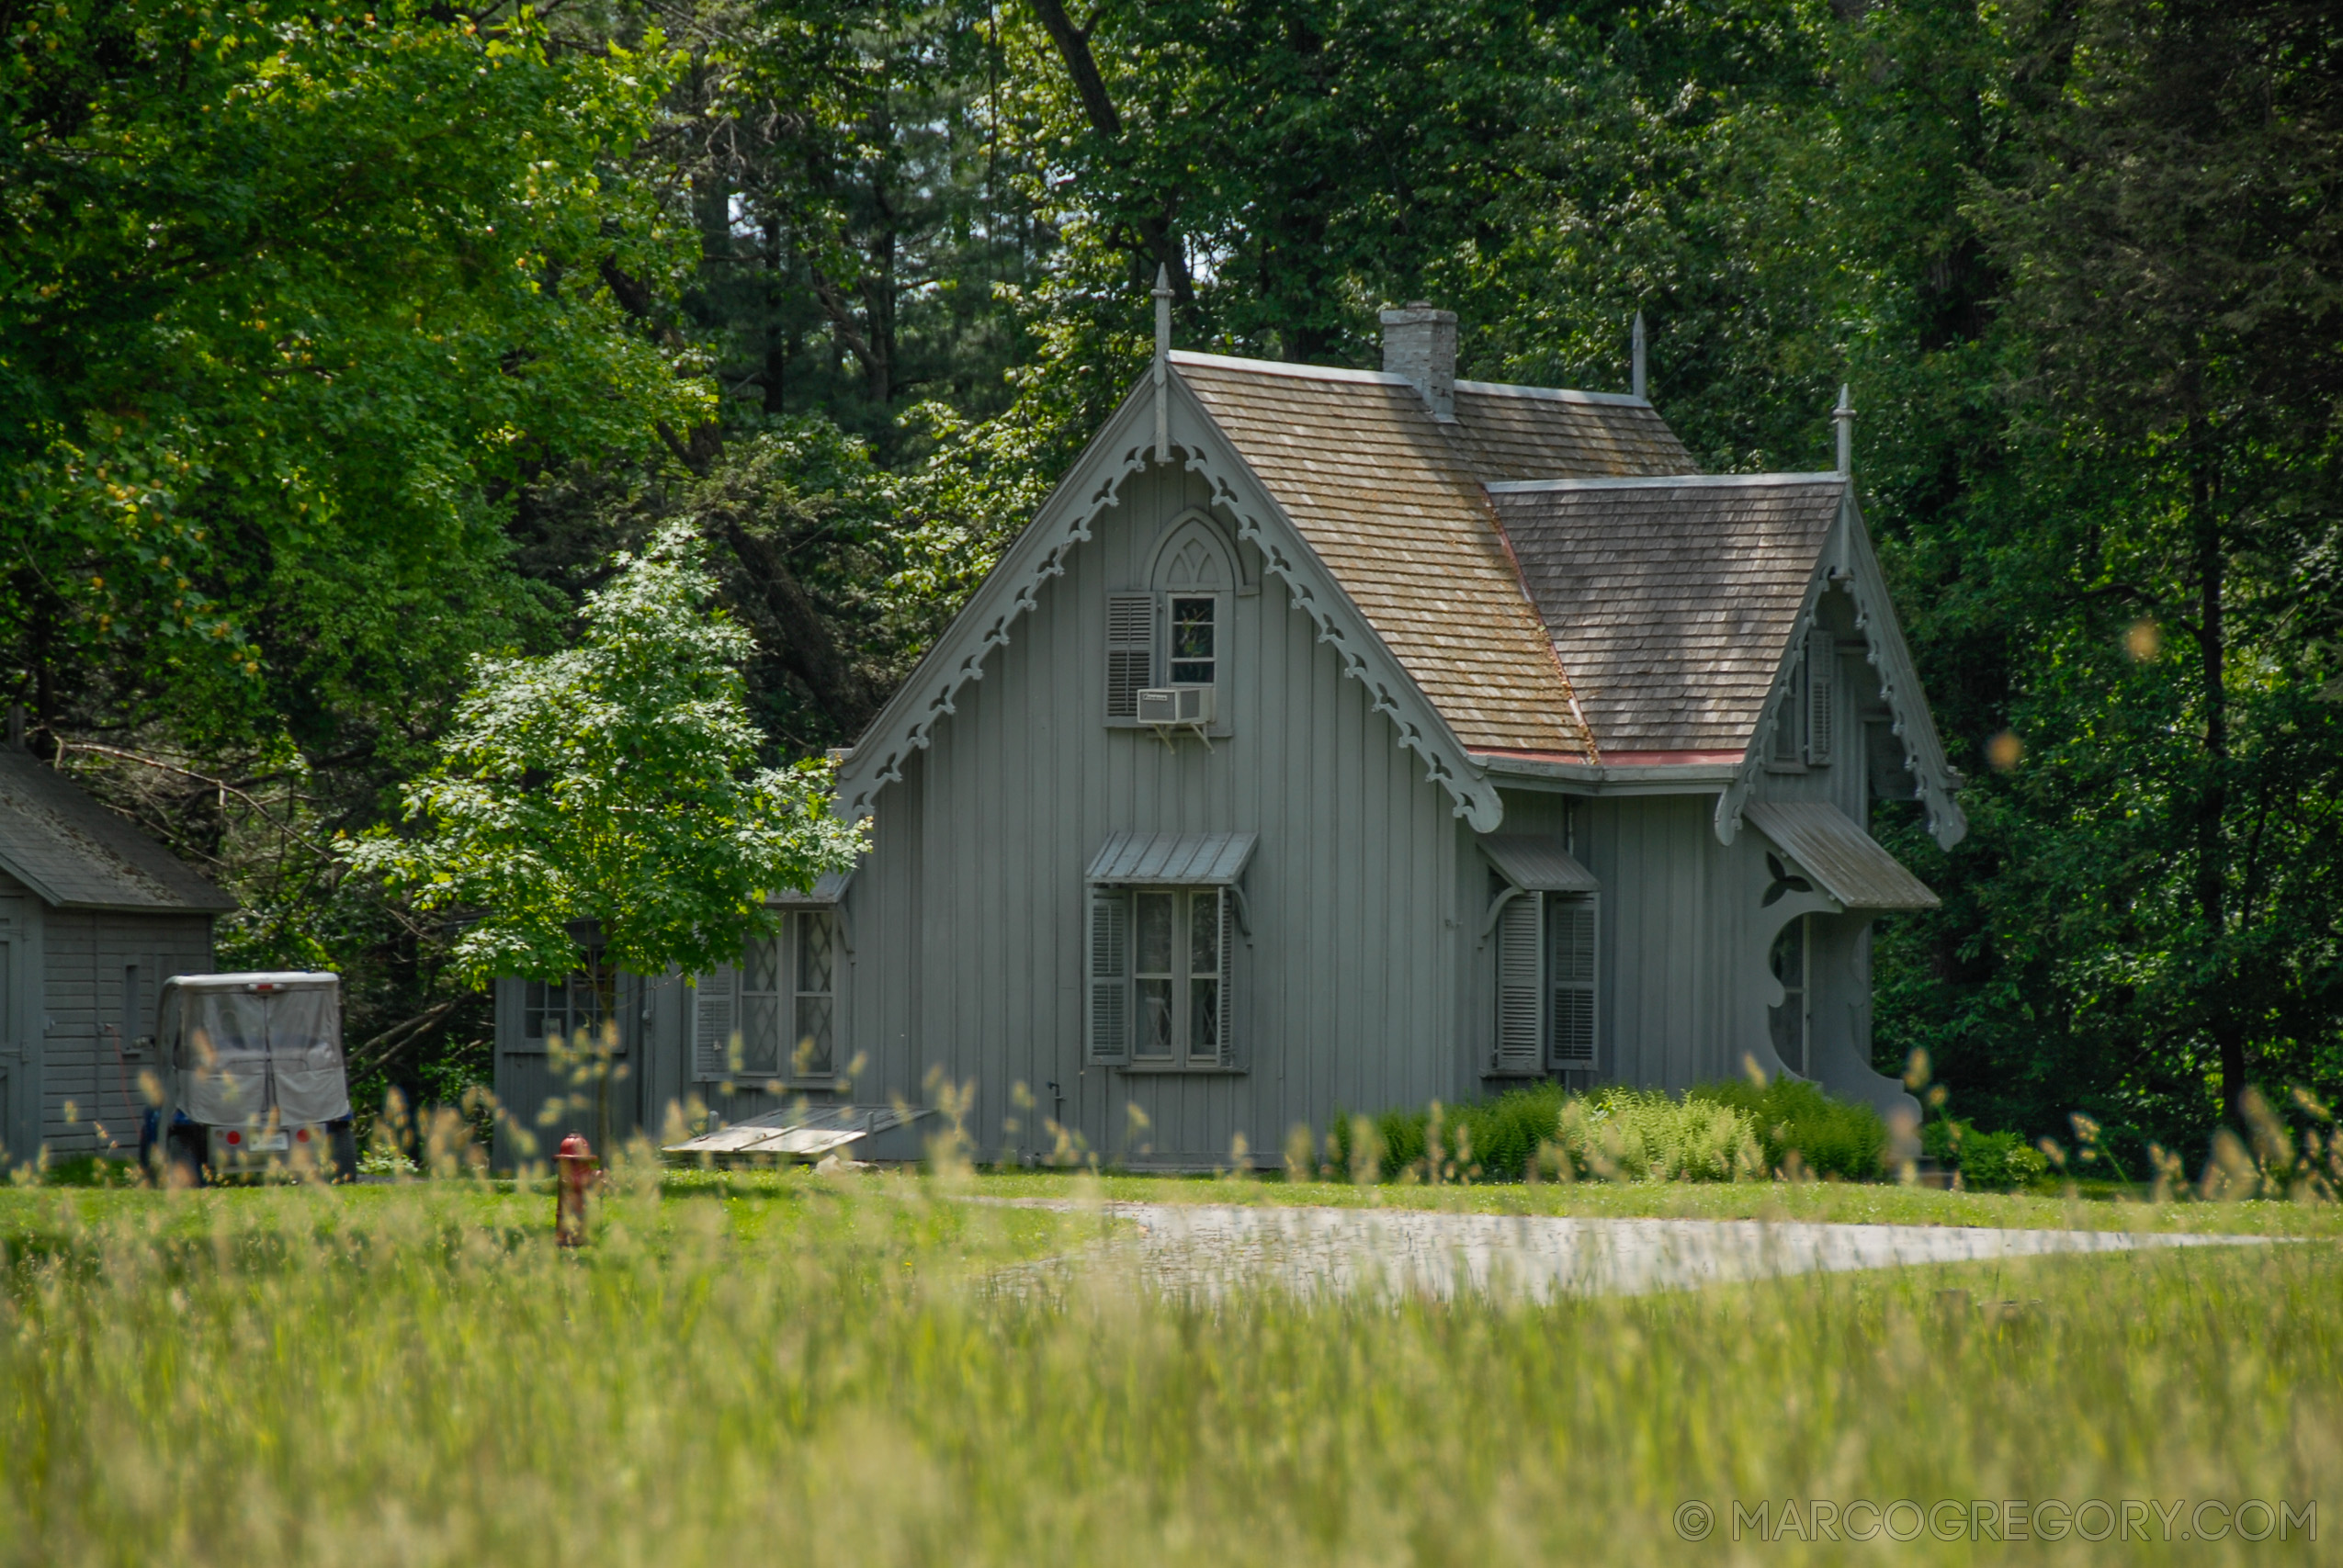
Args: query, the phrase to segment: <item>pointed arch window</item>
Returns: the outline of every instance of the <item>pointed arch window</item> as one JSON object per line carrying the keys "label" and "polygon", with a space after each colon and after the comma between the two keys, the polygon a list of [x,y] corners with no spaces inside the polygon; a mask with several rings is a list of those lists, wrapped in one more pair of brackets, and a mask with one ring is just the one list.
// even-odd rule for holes
{"label": "pointed arch window", "polygon": [[1205,513],[1197,510],[1178,520],[1158,546],[1150,564],[1145,591],[1110,592],[1105,608],[1106,639],[1104,664],[1106,722],[1111,726],[1140,726],[1140,691],[1166,688],[1208,688],[1213,694],[1211,735],[1228,734],[1233,648],[1232,606],[1240,582],[1236,558],[1221,528]]}

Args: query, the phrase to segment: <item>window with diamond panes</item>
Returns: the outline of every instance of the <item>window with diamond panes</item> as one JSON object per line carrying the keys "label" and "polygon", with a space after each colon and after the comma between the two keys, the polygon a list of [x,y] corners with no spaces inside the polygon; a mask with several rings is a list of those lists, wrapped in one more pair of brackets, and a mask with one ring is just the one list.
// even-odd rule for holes
{"label": "window with diamond panes", "polygon": [[800,1077],[826,1076],[835,1071],[833,1044],[835,920],[830,910],[799,912],[797,916],[792,1070]]}
{"label": "window with diamond panes", "polygon": [[741,963],[699,977],[695,987],[696,1076],[705,1082],[738,1078],[751,1084],[826,1078],[835,1072],[837,915],[832,909],[799,909],[784,915],[775,934],[746,943]]}
{"label": "window with diamond panes", "polygon": [[782,1075],[787,1059],[783,1047],[790,998],[787,967],[787,925],[786,921],[782,932],[748,942],[739,972],[740,1060],[735,1070],[746,1077],[770,1078]]}

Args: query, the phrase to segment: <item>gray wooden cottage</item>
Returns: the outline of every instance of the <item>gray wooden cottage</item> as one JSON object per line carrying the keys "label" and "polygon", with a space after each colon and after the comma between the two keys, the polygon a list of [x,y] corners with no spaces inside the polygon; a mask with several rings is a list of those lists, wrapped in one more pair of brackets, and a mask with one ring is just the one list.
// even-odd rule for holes
{"label": "gray wooden cottage", "polygon": [[35,1160],[44,1145],[52,1157],[93,1154],[130,1158],[135,1153],[144,1100],[137,1085],[140,1073],[153,1066],[154,1008],[164,978],[213,968],[213,918],[235,908],[232,900],[137,829],[16,745],[0,745],[0,1169]]}
{"label": "gray wooden cottage", "polygon": [[[925,1102],[945,1084],[968,1094],[968,1131],[989,1157],[1047,1156],[1063,1128],[1091,1150],[1137,1165],[1212,1167],[1243,1145],[1272,1162],[1296,1123],[1323,1133],[1338,1113],[1483,1096],[1526,1078],[1681,1088],[1760,1066],[1890,1110],[1911,1102],[1871,1065],[1870,927],[1878,915],[1935,901],[1865,830],[1872,801],[1915,798],[1947,847],[1965,824],[1845,467],[1839,472],[1703,475],[1645,398],[1455,380],[1454,315],[1420,307],[1387,312],[1380,374],[1163,350],[906,685],[841,761],[838,808],[870,822],[871,850],[851,877],[791,902],[785,934],[715,976],[601,982],[623,1015],[633,1115],[655,1130],[678,1105],[733,1121],[790,1100]],[[543,1100],[530,1064],[596,982],[503,986],[499,1090],[525,1122]]]}

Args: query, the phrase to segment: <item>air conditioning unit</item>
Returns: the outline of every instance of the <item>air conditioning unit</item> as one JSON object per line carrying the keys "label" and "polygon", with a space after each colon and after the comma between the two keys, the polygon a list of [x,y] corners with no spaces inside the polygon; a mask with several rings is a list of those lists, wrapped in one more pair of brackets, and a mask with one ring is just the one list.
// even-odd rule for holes
{"label": "air conditioning unit", "polygon": [[1138,717],[1141,723],[1152,726],[1208,726],[1216,721],[1216,687],[1209,685],[1183,685],[1144,689],[1138,693]]}

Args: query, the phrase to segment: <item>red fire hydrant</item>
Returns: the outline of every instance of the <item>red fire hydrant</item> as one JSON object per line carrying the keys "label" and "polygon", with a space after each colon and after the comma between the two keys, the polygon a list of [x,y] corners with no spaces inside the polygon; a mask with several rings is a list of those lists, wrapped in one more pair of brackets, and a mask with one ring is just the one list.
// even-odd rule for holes
{"label": "red fire hydrant", "polygon": [[574,1132],[563,1137],[557,1155],[558,1177],[556,1224],[557,1243],[563,1247],[577,1247],[585,1241],[588,1190],[596,1174],[597,1163],[586,1137]]}

